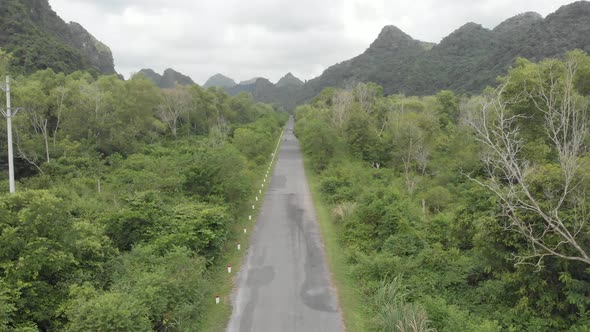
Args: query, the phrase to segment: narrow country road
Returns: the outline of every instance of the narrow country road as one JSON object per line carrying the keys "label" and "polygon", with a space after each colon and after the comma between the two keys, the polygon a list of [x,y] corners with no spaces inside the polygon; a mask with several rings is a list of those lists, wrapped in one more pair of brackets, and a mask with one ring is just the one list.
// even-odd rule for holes
{"label": "narrow country road", "polygon": [[335,332],[344,331],[334,288],[330,285],[329,274],[322,243],[319,226],[316,219],[310,192],[304,172],[302,157],[297,140],[293,134],[293,119],[291,118],[287,126],[275,169],[252,236],[250,249],[237,280],[237,288],[233,296],[233,311],[227,331],[232,332]]}

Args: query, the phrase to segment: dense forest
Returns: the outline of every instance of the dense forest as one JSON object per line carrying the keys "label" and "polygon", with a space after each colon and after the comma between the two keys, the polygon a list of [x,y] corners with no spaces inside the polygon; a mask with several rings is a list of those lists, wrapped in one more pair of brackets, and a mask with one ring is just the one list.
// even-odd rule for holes
{"label": "dense forest", "polygon": [[309,104],[297,108],[295,129],[318,185],[321,201],[331,209],[330,219],[337,231],[338,249],[344,256],[349,283],[359,294],[363,311],[354,316],[362,320],[371,331],[590,331],[590,227],[588,223],[589,164],[588,133],[590,94],[590,57],[575,50],[562,59],[550,59],[537,63],[518,59],[507,75],[499,79],[497,87],[486,89],[481,96],[459,96],[450,91],[442,91],[433,96],[409,97],[402,95],[383,96],[383,88],[374,84],[359,84],[349,90],[327,88]]}
{"label": "dense forest", "polygon": [[[256,103],[247,95],[229,96],[220,89],[194,86],[162,90],[140,75],[126,82],[112,76],[94,77],[86,72],[56,73],[49,69],[26,76],[15,77],[13,83],[13,105],[25,108],[14,118],[15,149],[18,181],[16,194],[8,194],[7,176],[0,183],[0,331],[198,331],[205,307],[215,295],[211,282],[211,267],[221,255],[237,219],[244,214],[255,187],[255,179],[262,175],[288,115],[269,106]],[[6,160],[6,140],[1,140],[2,160]],[[6,137],[6,125],[0,125],[0,136]],[[6,60],[0,74],[6,73]]]}

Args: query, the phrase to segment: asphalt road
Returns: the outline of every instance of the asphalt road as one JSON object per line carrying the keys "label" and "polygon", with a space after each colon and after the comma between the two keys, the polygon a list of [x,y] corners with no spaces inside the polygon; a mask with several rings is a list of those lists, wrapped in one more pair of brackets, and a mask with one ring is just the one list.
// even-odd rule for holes
{"label": "asphalt road", "polygon": [[319,228],[316,218],[310,192],[304,172],[302,157],[297,140],[292,132],[293,120],[289,120],[277,161],[251,240],[250,248],[240,274],[237,277],[236,289],[232,298],[233,310],[227,331],[232,332],[309,332],[315,331],[328,332],[344,331],[335,292],[329,281],[329,275]]}

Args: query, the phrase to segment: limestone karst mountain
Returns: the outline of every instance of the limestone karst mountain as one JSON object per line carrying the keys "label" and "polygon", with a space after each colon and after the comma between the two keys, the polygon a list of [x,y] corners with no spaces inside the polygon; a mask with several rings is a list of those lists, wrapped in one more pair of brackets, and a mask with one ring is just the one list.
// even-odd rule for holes
{"label": "limestone karst mountain", "polygon": [[113,57],[110,48],[98,40],[79,24],[74,22],[66,23],[53,11],[47,0],[1,0],[0,5],[0,48],[12,54],[12,65],[16,71],[28,73],[41,69],[51,68],[56,71],[69,73],[78,70],[93,70],[101,74],[115,74]]}
{"label": "limestone karst mountain", "polygon": [[218,73],[208,79],[203,86],[203,87],[207,88],[212,87],[217,87],[228,88],[233,87],[238,84],[234,81],[234,80],[219,73]]}
{"label": "limestone karst mountain", "polygon": [[170,89],[175,87],[178,85],[194,85],[195,83],[190,77],[183,74],[174,70],[175,69],[167,68],[162,75],[157,73],[151,69],[143,69],[138,72],[138,74],[143,74],[149,79],[153,81],[158,87],[165,89]]}

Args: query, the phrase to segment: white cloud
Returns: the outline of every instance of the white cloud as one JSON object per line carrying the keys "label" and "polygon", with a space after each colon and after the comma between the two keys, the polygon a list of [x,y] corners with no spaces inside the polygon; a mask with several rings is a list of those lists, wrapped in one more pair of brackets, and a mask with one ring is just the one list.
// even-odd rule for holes
{"label": "white cloud", "polygon": [[53,8],[64,20],[78,22],[112,49],[117,70],[126,76],[143,68],[151,68],[160,72],[170,67],[189,75],[198,83],[202,83],[213,74],[221,72],[239,81],[261,75],[275,81],[289,71],[303,79],[314,78],[329,66],[362,53],[375,38],[384,25],[394,24],[416,39],[436,42],[470,20],[490,29],[507,18],[526,11],[535,11],[545,16],[572,0],[454,0],[450,1],[428,0],[297,0],[229,0],[223,1],[177,0],[48,0]]}

